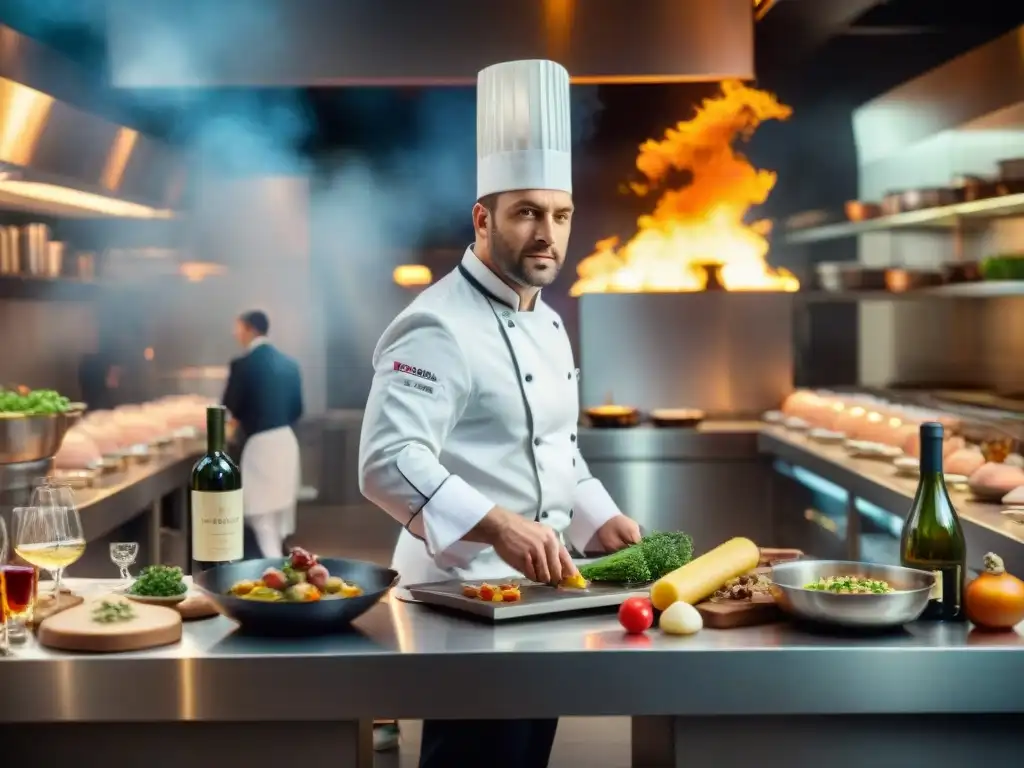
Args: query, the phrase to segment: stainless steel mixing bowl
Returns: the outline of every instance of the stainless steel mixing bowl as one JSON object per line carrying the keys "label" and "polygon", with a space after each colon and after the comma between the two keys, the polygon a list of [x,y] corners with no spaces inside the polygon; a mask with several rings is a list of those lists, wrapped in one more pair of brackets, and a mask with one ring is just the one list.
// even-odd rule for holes
{"label": "stainless steel mixing bowl", "polygon": [[[771,571],[772,593],[777,604],[786,612],[797,618],[844,627],[894,627],[916,620],[924,610],[936,578],[929,572],[904,567],[848,561],[824,560],[797,560],[773,566]],[[836,576],[856,576],[887,581],[896,591],[884,594],[842,594],[806,589],[805,585],[821,578]]]}
{"label": "stainless steel mixing bowl", "polygon": [[68,429],[80,415],[79,411],[59,414],[26,416],[18,415],[9,415],[0,417],[0,464],[10,464],[36,461],[52,457],[57,453]]}

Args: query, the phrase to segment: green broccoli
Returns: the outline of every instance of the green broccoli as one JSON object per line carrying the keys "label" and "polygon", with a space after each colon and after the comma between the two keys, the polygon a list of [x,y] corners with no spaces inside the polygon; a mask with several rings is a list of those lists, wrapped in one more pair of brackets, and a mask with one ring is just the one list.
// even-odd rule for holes
{"label": "green broccoli", "polygon": [[588,581],[631,583],[652,581],[652,573],[640,545],[636,544],[580,567],[579,571]]}
{"label": "green broccoli", "polygon": [[653,532],[642,538],[638,546],[643,550],[644,556],[650,568],[653,579],[658,579],[684,565],[692,560],[693,552],[693,544],[692,539],[688,534],[680,532]]}
{"label": "green broccoli", "polygon": [[579,568],[580,572],[589,581],[604,582],[633,583],[654,581],[692,560],[693,550],[692,538],[683,532],[651,532],[638,543]]}

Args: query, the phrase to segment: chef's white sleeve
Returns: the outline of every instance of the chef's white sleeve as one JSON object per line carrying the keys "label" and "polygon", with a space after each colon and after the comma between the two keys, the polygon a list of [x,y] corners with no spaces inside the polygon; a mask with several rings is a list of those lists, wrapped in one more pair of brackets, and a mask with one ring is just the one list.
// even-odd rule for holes
{"label": "chef's white sleeve", "polygon": [[374,375],[362,426],[359,454],[360,489],[365,497],[385,510],[416,536],[424,540],[432,557],[449,560],[472,556],[466,549],[485,549],[466,542],[454,547],[496,504],[438,461],[447,438],[464,411],[473,386],[468,362],[457,341],[441,320],[430,314],[416,313],[397,320],[383,335],[374,354]]}
{"label": "chef's white sleeve", "polygon": [[576,473],[576,485],[573,497],[573,515],[567,533],[570,541],[578,552],[583,552],[596,533],[608,520],[622,513],[600,480],[592,475],[586,462],[577,448],[575,452],[574,462]]}

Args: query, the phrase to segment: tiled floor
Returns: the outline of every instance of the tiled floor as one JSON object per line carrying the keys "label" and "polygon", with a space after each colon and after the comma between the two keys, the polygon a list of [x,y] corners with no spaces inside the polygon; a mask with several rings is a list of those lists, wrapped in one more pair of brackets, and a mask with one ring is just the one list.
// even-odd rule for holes
{"label": "tiled floor", "polygon": [[[399,527],[383,513],[372,507],[325,507],[301,506],[299,514],[296,543],[310,548],[324,556],[354,557],[388,564]],[[627,718],[565,718],[560,723],[549,768],[628,768],[630,751],[629,722]],[[375,761],[376,768],[415,768],[418,760],[420,728],[419,721],[403,721],[400,752],[379,754]]]}

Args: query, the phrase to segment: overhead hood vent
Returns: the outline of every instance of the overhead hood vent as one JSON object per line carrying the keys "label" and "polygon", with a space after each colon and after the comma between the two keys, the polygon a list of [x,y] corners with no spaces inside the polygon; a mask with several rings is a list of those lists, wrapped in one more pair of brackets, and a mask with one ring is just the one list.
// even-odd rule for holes
{"label": "overhead hood vent", "polygon": [[754,6],[750,0],[409,0],[223,0],[178,0],[120,0],[106,17],[113,81],[121,87],[418,85],[475,83],[477,71],[493,63],[514,59],[549,58],[561,61],[579,83],[679,82],[753,78]]}
{"label": "overhead hood vent", "polygon": [[57,54],[12,29],[0,26],[0,207],[17,208],[39,213],[67,216],[107,216],[141,218],[169,218],[180,201],[185,181],[183,167],[171,149],[124,126],[120,126],[84,112],[50,94],[74,83],[73,66]]}

